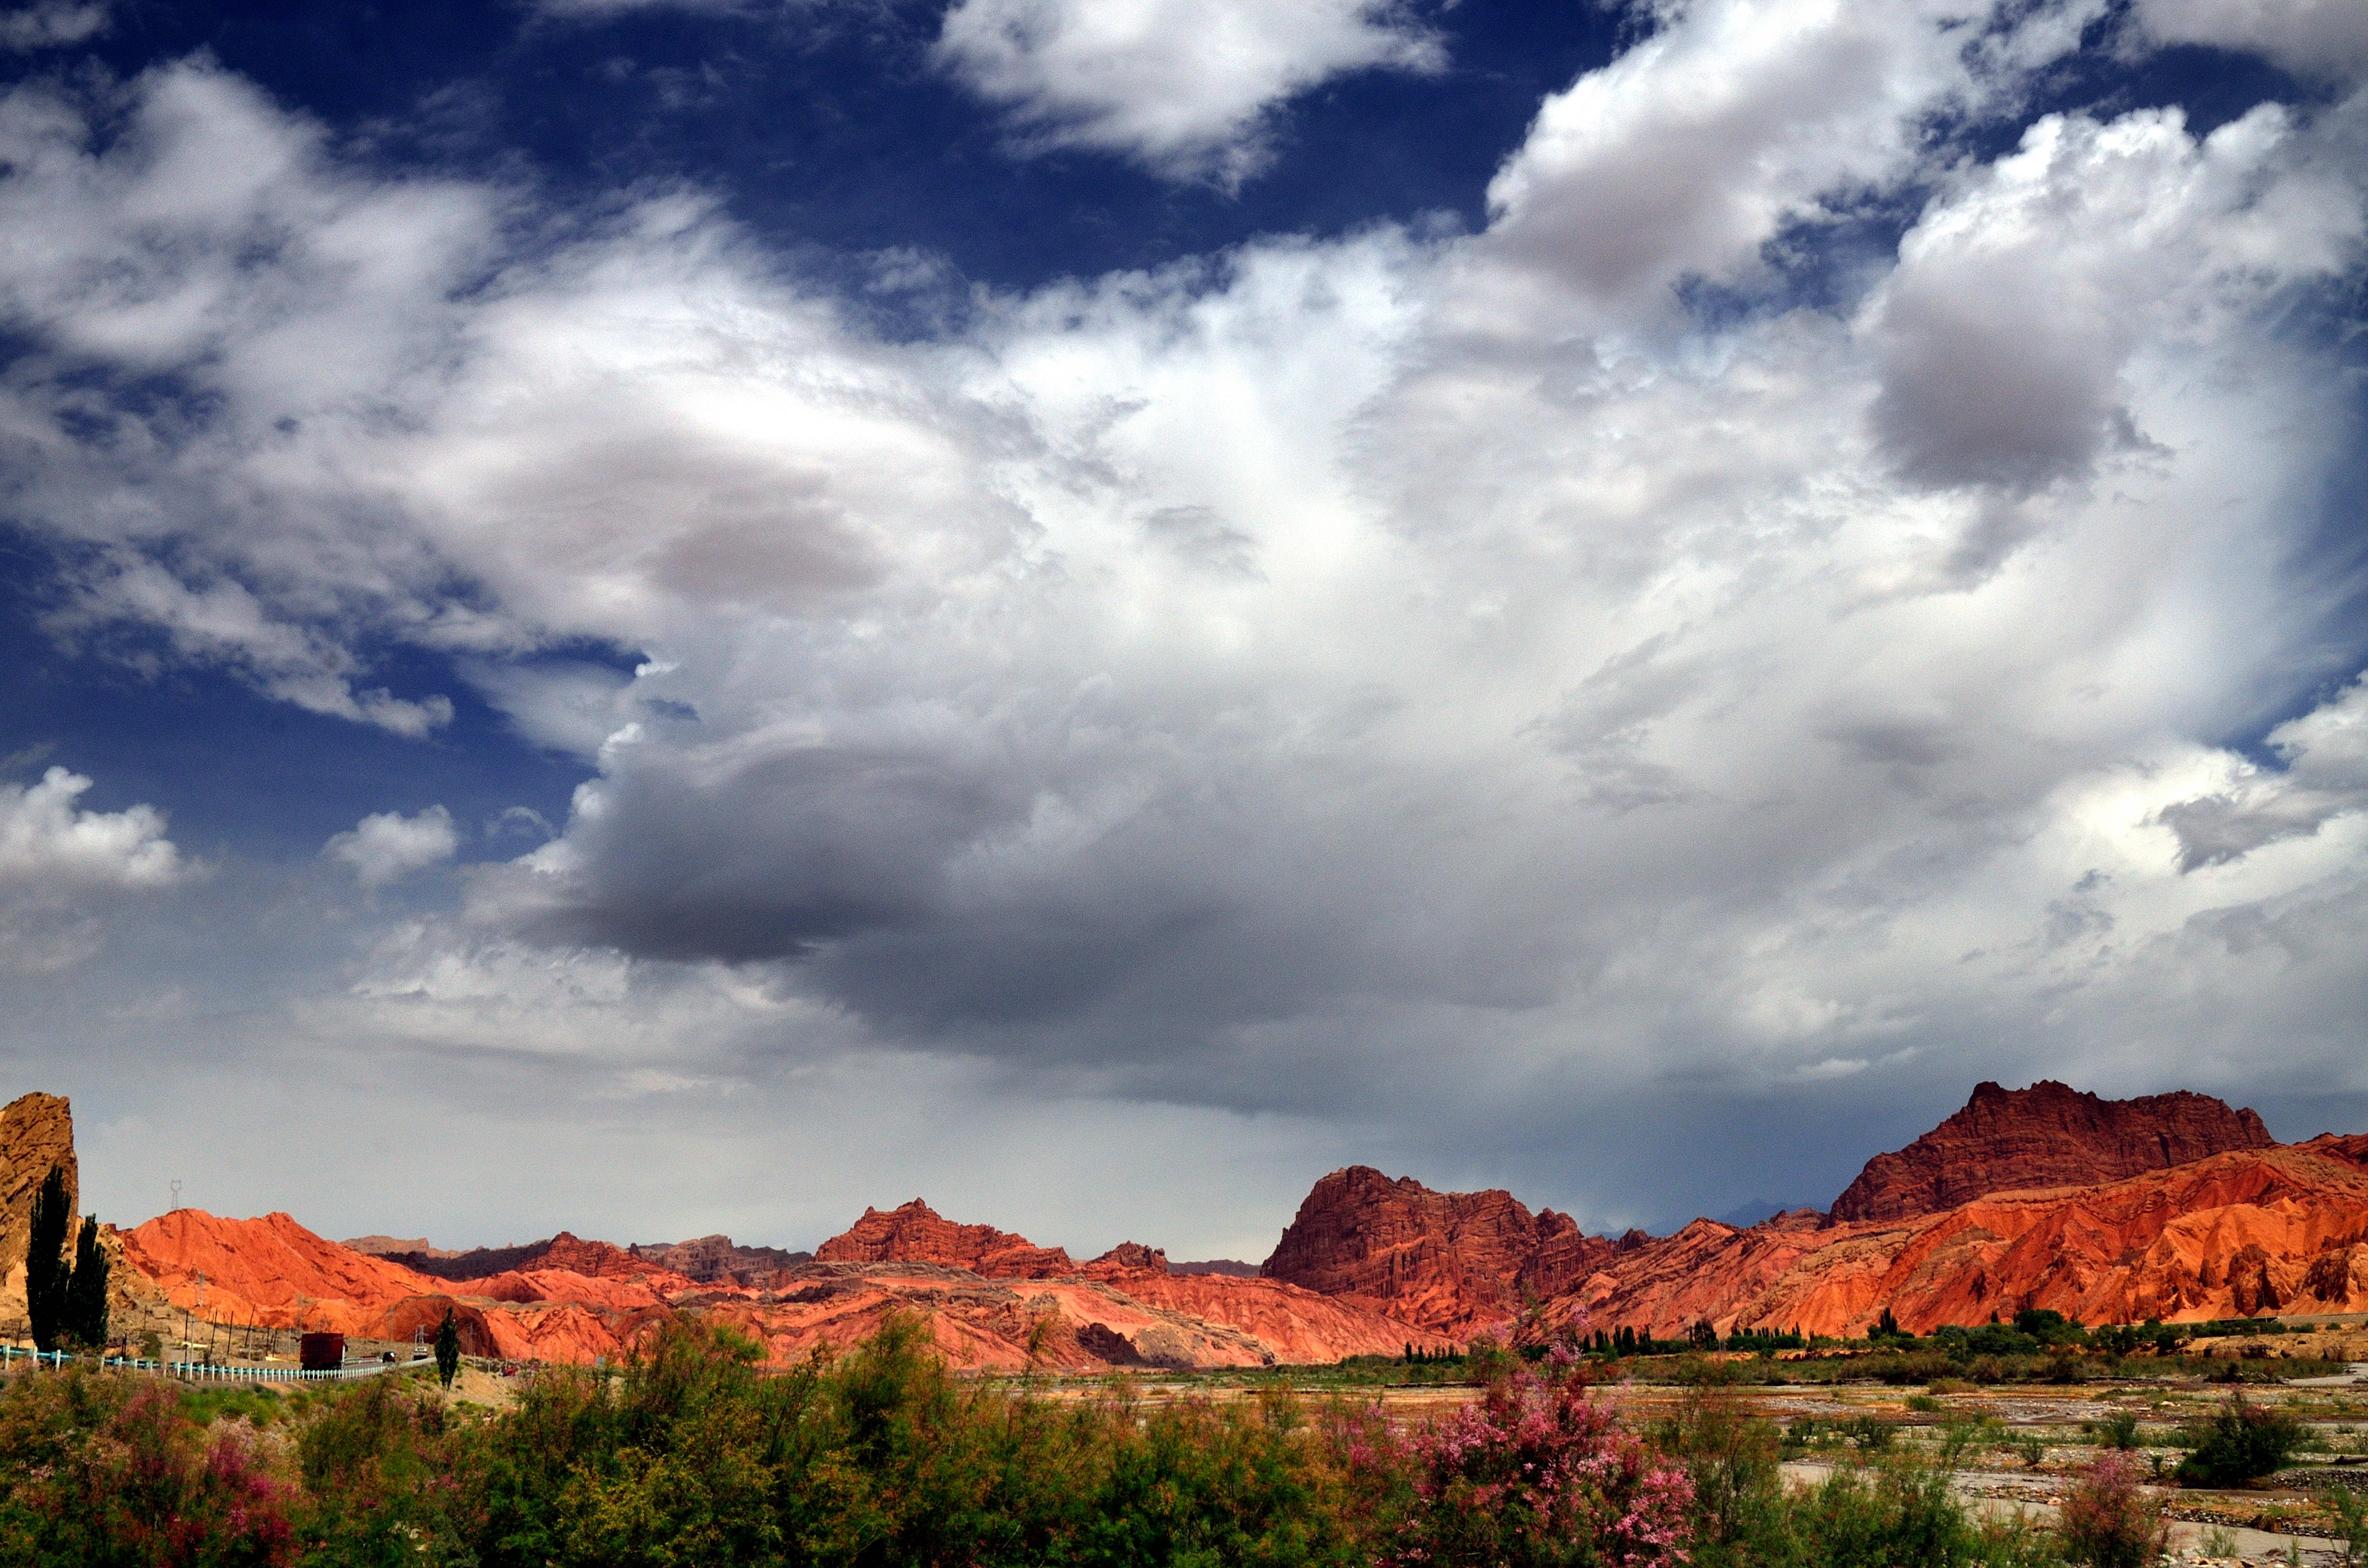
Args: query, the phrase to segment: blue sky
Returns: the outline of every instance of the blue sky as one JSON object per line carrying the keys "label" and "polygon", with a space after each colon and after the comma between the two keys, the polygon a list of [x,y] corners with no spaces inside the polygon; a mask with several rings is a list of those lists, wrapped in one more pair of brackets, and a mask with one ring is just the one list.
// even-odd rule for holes
{"label": "blue sky", "polygon": [[1133,1235],[1182,1255],[1260,1255],[1315,1176],[1357,1160],[1446,1186],[1503,1185],[1600,1229],[1832,1197],[1864,1158],[1937,1122],[1981,1079],[2226,1094],[2291,1137],[2367,1124],[2362,383],[2368,15],[2342,0],[2050,0],[1980,6],[1731,0],[1618,6],[1163,0],[216,6],[51,0],[0,12],[0,1049],[17,1083],[74,1096],[94,1207],[132,1221],[167,1200],[463,1244],[549,1233],[808,1244],[905,1197],[1088,1251]]}

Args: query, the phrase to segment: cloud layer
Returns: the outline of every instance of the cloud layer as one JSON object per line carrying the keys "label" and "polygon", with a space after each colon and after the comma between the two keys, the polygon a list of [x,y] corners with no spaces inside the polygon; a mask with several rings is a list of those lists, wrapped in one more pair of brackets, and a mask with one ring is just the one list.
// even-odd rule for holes
{"label": "cloud layer", "polygon": [[[424,738],[450,726],[448,695],[391,689],[383,650],[415,649],[590,772],[559,835],[512,863],[470,869],[459,907],[374,933],[342,979],[295,1004],[306,1039],[562,1064],[618,1099],[718,1093],[880,1051],[932,1060],[960,1089],[1350,1127],[1395,1150],[1490,1146],[1562,1161],[1604,1216],[1637,1210],[1634,1183],[1536,1150],[1620,1100],[2057,1074],[2101,1087],[2363,1090],[2356,1047],[2363,790],[2345,583],[2313,571],[2314,506],[2356,429],[2326,335],[2362,266],[2362,97],[2261,108],[2199,136],[2175,110],[2023,115],[2021,102],[2103,10],[1702,0],[1543,105],[1474,233],[1279,237],[1167,268],[975,297],[957,329],[896,340],[755,244],[695,191],[640,190],[596,214],[542,212],[531,189],[379,173],[231,74],[191,61],[108,90],[32,83],[0,102],[0,311],[36,351],[0,393],[12,508],[74,562],[55,631],[133,660],[223,668],[276,700]],[[1265,108],[1336,71],[1432,60],[1406,15],[1372,6],[1037,8],[969,0],[947,19],[946,61],[1043,134],[1213,178],[1240,173]],[[371,814],[326,851],[374,888],[455,853],[442,811]]]}

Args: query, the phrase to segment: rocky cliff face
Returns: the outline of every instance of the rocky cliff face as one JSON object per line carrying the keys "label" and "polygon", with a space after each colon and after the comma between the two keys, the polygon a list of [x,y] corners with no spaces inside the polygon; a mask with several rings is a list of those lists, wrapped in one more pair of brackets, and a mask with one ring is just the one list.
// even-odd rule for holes
{"label": "rocky cliff face", "polygon": [[2275,1143],[2257,1114],[2190,1091],[2112,1102],[2052,1081],[2043,1081],[2014,1092],[1989,1082],[1977,1085],[1966,1106],[1904,1150],[1875,1156],[1835,1203],[1830,1213],[1837,1221],[1898,1220],[1941,1212],[1985,1195],[2019,1189],[2095,1186],[2233,1151],[2267,1149]]}
{"label": "rocky cliff face", "polygon": [[1351,1166],[1318,1180],[1261,1270],[1262,1276],[1328,1295],[1365,1300],[1406,1322],[1460,1337],[1508,1322],[1527,1299],[1548,1296],[1590,1273],[1614,1244],[1583,1234],[1569,1217],[1549,1210],[1533,1213],[1501,1188],[1474,1193],[1438,1193],[1409,1178],[1392,1179],[1372,1167]]}
{"label": "rocky cliff face", "polygon": [[960,1224],[944,1220],[918,1198],[890,1211],[869,1208],[849,1231],[825,1242],[814,1251],[814,1261],[844,1263],[914,1262],[962,1268],[994,1278],[1052,1278],[1075,1274],[1078,1267],[1063,1248],[1039,1248],[1025,1238],[985,1225]]}
{"label": "rocky cliff face", "polygon": [[78,1195],[78,1169],[74,1153],[70,1103],[63,1097],[33,1092],[20,1096],[0,1110],[0,1312],[21,1315],[25,1296],[25,1267],[33,1199],[51,1168],[62,1166],[70,1200]]}

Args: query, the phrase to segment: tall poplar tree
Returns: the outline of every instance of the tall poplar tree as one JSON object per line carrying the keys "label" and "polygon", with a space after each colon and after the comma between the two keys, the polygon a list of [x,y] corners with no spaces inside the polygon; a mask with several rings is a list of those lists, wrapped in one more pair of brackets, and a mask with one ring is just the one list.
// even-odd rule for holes
{"label": "tall poplar tree", "polygon": [[457,1374],[461,1357],[460,1338],[453,1311],[449,1306],[434,1342],[435,1358],[442,1386],[449,1391]]}
{"label": "tall poplar tree", "polygon": [[65,1337],[95,1350],[102,1349],[108,1342],[109,1327],[109,1262],[99,1244],[98,1221],[95,1216],[86,1215],[81,1224],[72,1277],[65,1292],[63,1329]]}
{"label": "tall poplar tree", "polygon": [[35,1196],[31,1210],[27,1267],[28,1315],[37,1349],[45,1352],[54,1350],[66,1326],[66,1301],[71,1283],[71,1268],[63,1256],[71,1206],[65,1191],[63,1166],[52,1166]]}

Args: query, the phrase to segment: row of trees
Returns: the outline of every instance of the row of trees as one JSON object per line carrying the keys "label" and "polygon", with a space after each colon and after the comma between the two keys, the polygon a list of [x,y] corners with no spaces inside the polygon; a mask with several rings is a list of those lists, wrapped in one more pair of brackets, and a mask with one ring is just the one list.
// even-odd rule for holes
{"label": "row of trees", "polygon": [[98,1221],[93,1214],[83,1217],[71,1264],[65,1258],[65,1244],[73,1212],[61,1165],[52,1167],[37,1191],[31,1210],[27,1270],[28,1315],[37,1348],[47,1353],[66,1346],[92,1349],[103,1348],[108,1335],[109,1263],[99,1244]]}

